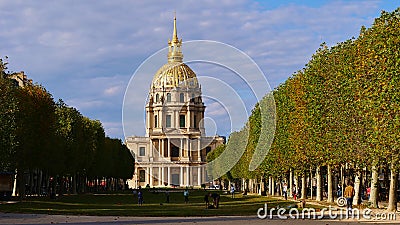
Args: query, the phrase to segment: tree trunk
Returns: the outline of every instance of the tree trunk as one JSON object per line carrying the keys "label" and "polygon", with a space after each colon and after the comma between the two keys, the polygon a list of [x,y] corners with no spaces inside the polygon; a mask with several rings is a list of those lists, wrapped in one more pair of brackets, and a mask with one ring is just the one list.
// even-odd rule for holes
{"label": "tree trunk", "polygon": [[393,161],[391,167],[390,180],[389,199],[387,211],[396,211],[397,209],[397,190],[398,184],[397,186],[398,180],[398,172],[396,168],[394,168],[394,164]]}
{"label": "tree trunk", "polygon": [[327,168],[327,183],[328,185],[327,202],[332,203],[334,202],[333,193],[333,182],[332,173],[332,169],[330,165],[328,165]]}
{"label": "tree trunk", "polygon": [[303,199],[307,199],[307,193],[306,180],[306,176],[305,172],[302,176],[302,183],[301,194],[301,198]]}
{"label": "tree trunk", "polygon": [[313,197],[313,171],[310,167],[309,185],[310,185],[310,199],[313,199],[314,195]]}
{"label": "tree trunk", "polygon": [[353,205],[357,205],[359,204],[360,196],[360,188],[361,184],[360,179],[360,173],[358,170],[356,173],[354,184],[354,188],[355,194],[353,200]]}
{"label": "tree trunk", "polygon": [[[299,185],[297,173],[295,173],[294,176],[294,190],[292,191],[294,191],[296,195],[298,195],[298,189]],[[297,197],[298,199],[298,196],[296,196]]]}
{"label": "tree trunk", "polygon": [[273,177],[269,176],[268,187],[268,193],[271,197],[272,193],[272,178]]}
{"label": "tree trunk", "polygon": [[386,201],[387,201],[389,197],[389,191],[388,189],[390,185],[389,169],[387,164],[385,165],[384,174],[384,185],[386,192],[385,190],[385,194],[384,199],[380,199]]}
{"label": "tree trunk", "polygon": [[372,174],[370,190],[370,195],[369,202],[370,202],[372,207],[374,208],[378,208],[378,181],[379,175],[378,170],[376,166],[372,166]]}
{"label": "tree trunk", "polygon": [[322,196],[322,184],[321,167],[319,166],[317,166],[316,171],[317,190],[316,197],[316,201],[322,201],[323,197]]}
{"label": "tree trunk", "polygon": [[75,172],[72,177],[72,184],[71,186],[72,190],[72,194],[77,194],[77,178],[76,180],[77,176]]}
{"label": "tree trunk", "polygon": [[25,192],[25,187],[24,174],[24,170],[20,169],[17,169],[17,180],[18,188],[17,192],[21,200],[25,198],[26,197]]}
{"label": "tree trunk", "polygon": [[[266,182],[264,177],[261,177],[261,187],[260,185],[261,191],[261,196],[266,196]],[[230,188],[230,185],[229,186]]]}
{"label": "tree trunk", "polygon": [[345,175],[343,166],[341,166],[341,179],[340,177],[341,183],[341,196],[337,196],[339,197],[342,197],[344,193],[345,185]]}
{"label": "tree trunk", "polygon": [[275,196],[275,180],[273,176],[271,179],[271,195],[274,196]]}
{"label": "tree trunk", "polygon": [[287,195],[290,197],[292,197],[293,187],[293,172],[291,168],[289,174],[289,179],[287,193],[288,191]]}

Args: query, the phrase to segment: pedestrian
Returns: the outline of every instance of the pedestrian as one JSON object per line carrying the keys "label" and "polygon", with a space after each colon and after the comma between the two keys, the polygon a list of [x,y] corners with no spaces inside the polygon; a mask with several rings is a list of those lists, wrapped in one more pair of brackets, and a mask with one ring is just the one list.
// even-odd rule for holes
{"label": "pedestrian", "polygon": [[337,197],[339,197],[337,198],[342,197],[342,188],[340,184],[338,184],[337,193]]}
{"label": "pedestrian", "polygon": [[231,189],[230,190],[232,199],[233,197],[234,199],[235,188],[233,184],[231,184]]}
{"label": "pedestrian", "polygon": [[297,188],[295,184],[293,184],[293,192],[292,193],[294,201],[295,200],[297,200]]}
{"label": "pedestrian", "polygon": [[209,207],[209,197],[208,199],[209,195],[208,192],[206,195],[205,193],[204,200],[206,208],[207,210]]}
{"label": "pedestrian", "polygon": [[355,194],[355,191],[352,185],[353,185],[352,182],[349,182],[349,183],[345,189],[344,194],[345,199],[346,197],[347,203],[347,208],[351,213],[352,209],[352,206],[353,198]]}
{"label": "pedestrian", "polygon": [[137,191],[138,199],[138,205],[141,206],[142,206],[143,202],[143,194],[141,189],[139,187],[138,193]]}
{"label": "pedestrian", "polygon": [[286,183],[284,183],[283,187],[282,191],[283,189],[283,195],[286,201],[287,199],[287,195],[288,187]]}
{"label": "pedestrian", "polygon": [[370,198],[371,189],[369,186],[366,190],[367,199],[369,200]]}
{"label": "pedestrian", "polygon": [[218,208],[219,206],[220,195],[217,193],[212,193],[214,194],[211,194],[212,199],[213,197],[213,204],[215,208]]}
{"label": "pedestrian", "polygon": [[187,188],[186,188],[184,192],[184,200],[186,204],[189,203],[189,192]]}
{"label": "pedestrian", "polygon": [[166,199],[166,203],[169,203],[170,201],[170,195],[168,189],[167,189],[165,193]]}

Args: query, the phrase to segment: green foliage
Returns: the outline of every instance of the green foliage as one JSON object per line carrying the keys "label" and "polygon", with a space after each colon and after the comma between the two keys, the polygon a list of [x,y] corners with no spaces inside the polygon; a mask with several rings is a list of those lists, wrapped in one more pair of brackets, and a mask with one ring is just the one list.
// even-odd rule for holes
{"label": "green foliage", "polygon": [[86,118],[76,109],[68,106],[60,99],[56,104],[51,95],[44,87],[34,84],[27,84],[19,88],[11,79],[9,74],[5,72],[7,64],[0,58],[0,100],[1,104],[0,113],[0,171],[17,171],[22,174],[26,171],[40,170],[53,177],[74,176],[111,177],[125,179],[132,178],[134,165],[134,159],[127,147],[119,140],[106,137],[101,121]]}
{"label": "green foliage", "polygon": [[[11,82],[7,79],[0,77],[0,101],[1,105],[0,110],[0,154],[1,158],[0,163],[0,171],[12,171],[13,168],[15,168],[15,164],[14,157],[15,159],[16,148],[18,143],[16,139],[16,132],[17,128],[16,119],[16,115],[18,108],[17,100],[15,97],[15,93],[16,89]],[[1,60],[0,65],[2,65]]]}
{"label": "green foliage", "polygon": [[[248,131],[248,136],[241,136],[235,133],[230,136],[227,146],[232,145],[239,147],[239,143],[247,141],[244,153],[238,163],[231,171],[233,177],[248,178],[253,178],[259,175],[280,176],[291,169],[300,173],[311,168],[329,165],[333,167],[347,163],[355,168],[361,168],[382,163],[393,164],[399,167],[400,147],[400,94],[400,8],[392,12],[382,12],[381,16],[377,18],[371,28],[362,28],[358,38],[345,41],[330,48],[323,43],[304,68],[296,73],[273,91],[276,107],[276,126],[275,135],[270,149],[261,166],[253,172],[249,172],[248,167],[256,148],[270,145],[261,144],[266,138],[260,136],[263,125],[262,120],[271,117],[272,113],[261,114],[260,109],[269,107],[258,103],[253,110],[244,129]],[[272,136],[270,132],[266,137]]]}

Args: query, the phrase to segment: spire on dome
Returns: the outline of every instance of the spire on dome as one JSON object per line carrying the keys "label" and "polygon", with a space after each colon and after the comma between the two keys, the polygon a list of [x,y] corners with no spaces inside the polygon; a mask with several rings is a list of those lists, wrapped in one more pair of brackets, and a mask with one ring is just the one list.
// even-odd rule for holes
{"label": "spire on dome", "polygon": [[176,18],[176,11],[174,14],[174,22],[173,33],[172,42],[178,42],[179,40],[177,34]]}
{"label": "spire on dome", "polygon": [[182,39],[180,40],[178,39],[176,21],[176,14],[175,12],[174,19],[173,29],[172,42],[170,39],[168,42],[169,47],[168,58],[168,62],[183,62],[183,55],[181,51]]}

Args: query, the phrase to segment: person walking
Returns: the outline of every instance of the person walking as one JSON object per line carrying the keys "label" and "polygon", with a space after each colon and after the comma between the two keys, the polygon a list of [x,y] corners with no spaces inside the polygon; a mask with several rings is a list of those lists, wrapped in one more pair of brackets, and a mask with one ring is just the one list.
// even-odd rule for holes
{"label": "person walking", "polygon": [[204,197],[204,200],[206,208],[207,210],[209,207],[209,197],[208,199],[209,195],[207,192]]}
{"label": "person walking", "polygon": [[352,206],[353,198],[355,194],[355,190],[354,190],[352,182],[349,182],[349,183],[345,189],[344,194],[345,199],[346,197],[347,203],[347,207],[348,211],[352,212]]}
{"label": "person walking", "polygon": [[294,201],[295,200],[297,200],[297,188],[295,184],[293,184],[293,192],[292,193]]}
{"label": "person walking", "polygon": [[166,199],[166,203],[169,203],[170,201],[170,194],[168,190],[168,188],[165,192]]}
{"label": "person walking", "polygon": [[188,204],[189,202],[189,192],[187,188],[186,188],[183,194],[184,194],[184,198],[185,204]]}
{"label": "person walking", "polygon": [[143,194],[141,189],[139,189],[137,193],[138,197],[138,205],[141,206],[142,206],[143,202]]}
{"label": "person walking", "polygon": [[340,197],[342,197],[342,188],[340,184],[338,184],[337,191],[337,195],[338,199]]}
{"label": "person walking", "polygon": [[285,182],[282,189],[283,191],[283,195],[285,199],[286,201],[287,199],[287,195],[288,187],[286,183]]}
{"label": "person walking", "polygon": [[232,183],[230,191],[231,193],[232,198],[234,198],[235,188],[233,184]]}
{"label": "person walking", "polygon": [[213,199],[213,204],[216,209],[218,209],[219,205],[220,196],[219,194],[214,192],[214,193],[211,194],[211,196]]}

